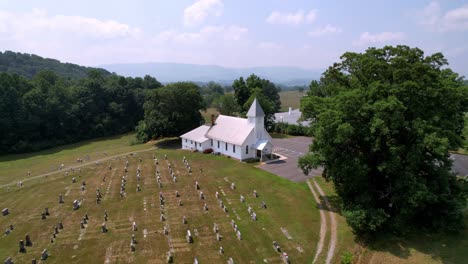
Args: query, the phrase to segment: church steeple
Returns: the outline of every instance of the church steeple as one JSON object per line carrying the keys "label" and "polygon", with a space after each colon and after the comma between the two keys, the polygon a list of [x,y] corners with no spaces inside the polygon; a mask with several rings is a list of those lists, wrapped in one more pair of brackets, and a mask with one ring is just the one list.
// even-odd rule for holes
{"label": "church steeple", "polygon": [[252,104],[247,113],[247,117],[264,117],[265,115],[257,99],[255,98]]}
{"label": "church steeple", "polygon": [[257,99],[255,98],[247,114],[248,121],[249,123],[254,125],[254,131],[256,140],[262,139],[263,138],[264,130],[264,120],[265,114],[262,109]]}

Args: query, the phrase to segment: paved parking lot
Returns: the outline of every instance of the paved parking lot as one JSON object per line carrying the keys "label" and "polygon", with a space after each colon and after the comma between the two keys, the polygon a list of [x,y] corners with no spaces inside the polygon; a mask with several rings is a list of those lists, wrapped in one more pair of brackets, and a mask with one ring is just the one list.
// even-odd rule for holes
{"label": "paved parking lot", "polygon": [[285,157],[285,159],[280,160],[265,164],[260,165],[257,167],[267,171],[296,182],[304,182],[306,179],[316,175],[321,175],[321,169],[311,171],[307,177],[298,166],[298,158],[308,152],[309,146],[313,140],[309,137],[295,137],[293,138],[285,138],[283,139],[273,138],[272,142],[274,146],[273,152],[280,155]]}

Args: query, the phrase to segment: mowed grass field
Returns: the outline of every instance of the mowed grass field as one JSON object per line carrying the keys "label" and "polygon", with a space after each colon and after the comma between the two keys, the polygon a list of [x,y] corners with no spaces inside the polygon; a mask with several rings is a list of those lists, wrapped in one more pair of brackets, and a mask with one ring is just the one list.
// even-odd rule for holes
{"label": "mowed grass field", "polygon": [[[31,172],[31,176],[59,170],[59,166],[63,164],[66,166],[76,166],[80,164],[75,161],[79,158],[84,159],[84,163],[97,161],[97,160],[109,158],[111,156],[134,151],[148,149],[150,146],[144,144],[132,145],[132,141],[134,141],[134,134],[127,134],[116,136],[89,140],[32,153],[0,156],[0,187],[9,184],[14,184],[28,178],[28,171]],[[85,158],[89,155],[89,159]]]}
{"label": "mowed grass field", "polygon": [[302,98],[306,93],[307,92],[300,92],[296,90],[291,90],[287,91],[282,91],[279,93],[281,102],[281,111],[285,112],[288,111],[289,107],[292,107],[292,109],[298,109],[300,106],[300,101]]}
{"label": "mowed grass field", "polygon": [[[13,186],[0,189],[0,208],[8,207],[11,213],[0,217],[0,228],[6,230],[11,223],[15,229],[8,235],[0,236],[0,260],[11,256],[15,263],[28,263],[33,258],[39,259],[43,249],[48,249],[50,256],[45,263],[166,263],[166,253],[171,250],[175,263],[193,263],[195,256],[202,263],[225,263],[230,256],[236,263],[282,263],[280,256],[272,247],[272,242],[277,240],[283,250],[289,254],[292,263],[310,263],[313,258],[318,238],[319,222],[319,212],[306,184],[293,183],[244,163],[224,157],[189,152],[180,150],[154,149],[148,151],[112,158],[97,165],[92,164],[65,175],[65,171],[25,182],[24,187]],[[46,159],[39,154],[36,158],[45,168],[71,160],[79,153],[69,147],[70,154]],[[25,253],[18,253],[18,241],[25,238],[25,234],[30,234],[33,244]],[[129,162],[125,197],[121,199],[119,192],[125,164]],[[64,226],[52,244],[50,238],[54,227],[60,220]],[[100,231],[105,209],[109,213],[107,234]],[[230,223],[233,218],[242,234],[242,240],[238,240]],[[228,209],[228,213],[222,212],[214,193],[219,192],[221,199]],[[141,150],[149,145],[139,145],[127,148],[116,143],[122,151]],[[213,228],[214,222],[219,225],[222,241],[217,241]],[[80,229],[80,221],[87,212],[90,220],[84,229]],[[130,244],[132,233],[137,238],[136,251],[131,253]],[[194,243],[188,244],[184,238],[188,228],[192,232]],[[189,174],[182,161],[184,155],[189,160],[193,173]],[[256,222],[252,220],[247,211],[250,205],[259,218]],[[200,200],[198,191],[194,188],[197,180],[205,196],[205,200]],[[82,200],[82,207],[72,211],[72,202],[76,199]],[[101,205],[95,203],[96,189],[100,189],[102,196]],[[177,177],[177,183],[173,182],[168,170],[170,163]],[[157,168],[160,172],[163,186],[159,189],[155,174]],[[41,214],[45,207],[49,208],[50,216],[42,221]],[[165,199],[164,210],[160,208],[159,197],[160,191]],[[178,206],[178,198],[174,195],[177,189],[184,206]],[[58,204],[58,195],[63,193],[65,204]],[[10,172],[18,173],[28,168],[16,167]],[[138,167],[141,171],[141,180],[137,182],[136,173]],[[134,220],[139,229],[134,233],[131,228]],[[86,189],[83,193],[80,188],[82,181],[86,181]],[[111,155],[113,147],[100,149]],[[35,158],[32,154],[26,161],[35,164]],[[154,165],[153,154],[160,161],[158,166]],[[292,239],[288,239],[281,229],[286,229]],[[260,201],[267,203],[268,209],[261,208]],[[164,226],[168,226],[169,234],[163,235]],[[167,221],[160,221],[161,212],[165,215]],[[225,254],[217,253],[220,246],[224,248]],[[253,196],[254,188],[259,193],[258,199]],[[236,190],[229,189],[232,182],[236,184]],[[136,191],[137,183],[142,187],[141,193]],[[245,204],[240,201],[240,194],[246,198]],[[208,211],[202,210],[205,202],[208,206]],[[184,215],[187,219],[187,224],[181,223]],[[2,172],[0,178],[11,177]],[[92,146],[100,142],[89,142]],[[92,148],[83,144],[81,148]],[[8,162],[19,162],[7,158]],[[78,180],[72,184],[73,176]]]}

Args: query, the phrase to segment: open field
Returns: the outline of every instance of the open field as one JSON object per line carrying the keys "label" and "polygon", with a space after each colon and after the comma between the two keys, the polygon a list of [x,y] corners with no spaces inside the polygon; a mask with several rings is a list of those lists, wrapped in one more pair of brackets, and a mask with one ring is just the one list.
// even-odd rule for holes
{"label": "open field", "polygon": [[104,138],[90,140],[31,153],[0,156],[0,186],[5,184],[14,183],[23,180],[28,177],[28,171],[33,175],[35,175],[58,170],[58,168],[62,163],[66,166],[72,166],[79,165],[75,159],[82,158],[85,162],[94,161],[116,155],[139,150],[148,149],[150,146],[142,144],[132,146],[131,143],[134,139],[134,134],[128,134]]}
{"label": "open field", "polygon": [[288,111],[289,107],[291,107],[294,109],[296,109],[300,107],[300,101],[302,98],[306,93],[307,92],[300,92],[296,90],[288,91],[282,91],[279,93],[281,102],[281,111],[285,112]]}
{"label": "open field", "polygon": [[[98,165],[93,164],[71,172],[67,177],[63,172],[29,181],[21,188],[13,185],[9,191],[5,188],[0,189],[0,208],[8,207],[11,213],[0,218],[0,229],[5,230],[11,223],[15,226],[11,234],[0,237],[0,260],[11,256],[16,263],[28,263],[33,258],[39,259],[43,248],[47,248],[50,254],[48,263],[166,263],[166,253],[171,250],[175,263],[192,263],[196,256],[201,263],[225,263],[230,256],[238,263],[282,263],[280,256],[272,247],[272,241],[276,240],[284,251],[288,253],[292,263],[310,263],[313,258],[318,237],[319,213],[307,185],[294,183],[240,162],[224,157],[194,153],[178,150],[157,149],[117,158],[113,158]],[[18,242],[27,232],[31,237],[34,246],[26,248],[26,253],[18,253]],[[76,152],[55,159],[44,159],[40,155],[36,158],[47,167],[74,157]],[[121,198],[119,192],[125,164],[129,160],[125,197]],[[53,229],[60,220],[65,227],[60,231],[53,243],[49,242]],[[108,233],[100,233],[105,209],[110,214],[107,223]],[[233,218],[242,234],[242,240],[238,240],[230,223]],[[228,209],[228,213],[222,212],[214,193],[219,192],[221,199]],[[219,225],[222,240],[218,242],[212,229],[215,222]],[[187,228],[192,231],[194,242],[189,244],[184,240]],[[130,251],[131,233],[134,233],[137,241],[135,253]],[[193,173],[189,174],[182,162],[183,155],[189,160]],[[250,205],[257,215],[258,221],[252,221],[246,209]],[[84,229],[80,229],[80,221],[87,212],[90,220]],[[83,201],[80,209],[72,211],[72,203],[75,199]],[[197,180],[206,200],[200,200],[198,191],[194,187]],[[170,162],[178,181],[173,183],[168,168]],[[158,188],[155,173],[159,169],[163,186]],[[50,215],[42,221],[41,214],[45,207],[49,207]],[[98,206],[95,200],[98,187],[102,195],[102,201]],[[165,197],[164,211],[160,209],[159,192]],[[175,193],[177,189],[184,206],[179,206]],[[131,225],[134,220],[138,224],[138,231],[132,232]],[[58,204],[58,195],[63,193],[65,204]],[[137,182],[136,173],[138,166],[141,170],[141,180]],[[81,181],[86,181],[86,191],[80,191]],[[159,160],[159,165],[155,166],[152,157],[154,153]],[[259,204],[263,200],[269,208],[263,210]],[[282,226],[293,239],[288,239],[282,231]],[[217,253],[220,246],[224,247],[225,255]],[[260,196],[254,199],[252,193],[255,188]],[[169,234],[163,235],[164,226],[168,226]],[[237,185],[235,190],[230,189],[231,181]],[[242,203],[239,198],[243,194],[247,202]],[[187,218],[188,224],[182,224],[182,216]],[[165,214],[165,221],[160,220],[161,211]],[[35,159],[32,154],[28,160],[33,164]],[[106,151],[111,155],[111,147],[99,151]],[[142,188],[142,192],[136,192],[137,184]],[[208,205],[208,211],[203,210],[203,203]],[[72,177],[76,177],[77,182],[72,184]],[[144,147],[133,146],[134,151]],[[168,157],[167,162],[163,157],[166,153]],[[0,178],[9,176],[2,173]]]}
{"label": "open field", "polygon": [[[338,246],[335,259],[339,259],[346,252],[353,253],[356,263],[368,263],[372,264],[387,263],[391,264],[404,263],[419,263],[423,264],[450,263],[465,263],[468,258],[468,229],[460,229],[460,233],[451,235],[429,233],[421,231],[410,234],[406,237],[400,238],[390,234],[380,237],[366,244],[357,243],[356,238],[350,227],[346,225],[346,221],[343,216],[338,216]],[[332,204],[335,203],[335,208],[339,213],[339,206],[337,204],[339,200],[335,193],[331,182],[327,182],[319,176],[316,180],[327,194],[328,198]],[[468,217],[465,217],[465,223],[468,227]]]}

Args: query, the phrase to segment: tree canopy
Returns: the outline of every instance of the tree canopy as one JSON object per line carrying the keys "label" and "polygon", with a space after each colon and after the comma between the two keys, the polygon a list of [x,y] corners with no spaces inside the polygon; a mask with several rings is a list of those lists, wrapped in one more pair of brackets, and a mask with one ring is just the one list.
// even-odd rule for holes
{"label": "tree canopy", "polygon": [[351,227],[358,233],[365,233],[388,230],[397,231],[407,230],[413,227],[457,229],[462,222],[462,209],[466,204],[465,195],[458,186],[454,175],[450,171],[452,165],[448,151],[459,147],[462,143],[463,115],[467,110],[468,94],[462,78],[447,67],[447,60],[439,52],[426,57],[421,49],[404,46],[378,48],[370,48],[363,53],[346,52],[339,62],[334,64],[325,71],[320,81],[311,83],[309,94],[301,101],[301,109],[304,117],[313,121],[312,126],[314,137],[309,153],[299,160],[300,167],[307,173],[312,168],[324,166],[324,178],[332,181],[343,203],[342,211]]}
{"label": "tree canopy", "polygon": [[111,75],[107,70],[81,66],[79,65],[68,63],[62,63],[56,59],[43,58],[34,54],[18,53],[10,51],[2,52],[0,52],[0,72],[13,73],[29,78],[33,78],[38,73],[42,71],[51,71],[60,77],[68,79],[79,79],[88,77],[88,71],[94,69],[104,76],[107,77]]}
{"label": "tree canopy", "polygon": [[144,105],[144,120],[140,121],[137,128],[137,136],[140,141],[144,141],[161,137],[175,136],[179,136],[202,124],[203,120],[200,110],[204,109],[202,96],[200,94],[200,87],[194,83],[188,82],[180,82],[169,84],[162,88],[152,91],[148,96],[148,98]]}
{"label": "tree canopy", "polygon": [[142,106],[146,99],[146,93],[151,90],[162,86],[157,80],[149,76],[143,78],[127,78],[115,75],[103,76],[99,70],[90,70],[89,77],[76,80],[65,79],[50,71],[41,71],[30,80],[16,74],[0,73],[0,153],[6,153],[32,151],[95,137],[105,136],[132,131],[139,120],[143,119],[143,110]]}
{"label": "tree canopy", "polygon": [[233,82],[234,96],[240,108],[241,114],[245,115],[254,99],[256,96],[265,113],[265,127],[270,128],[274,122],[274,114],[280,110],[281,104],[279,93],[279,89],[270,81],[259,77],[254,74],[252,74],[245,80],[241,77]]}

